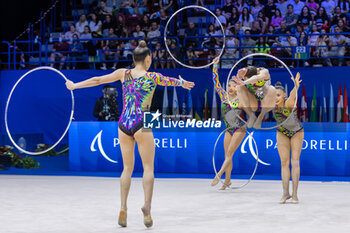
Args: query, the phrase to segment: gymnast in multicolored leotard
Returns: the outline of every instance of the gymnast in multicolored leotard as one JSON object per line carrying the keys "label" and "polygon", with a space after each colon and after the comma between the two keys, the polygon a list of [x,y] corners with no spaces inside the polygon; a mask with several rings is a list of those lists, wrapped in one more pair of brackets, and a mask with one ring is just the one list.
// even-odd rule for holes
{"label": "gymnast in multicolored leotard", "polygon": [[[280,201],[281,204],[285,204],[288,199],[292,198],[292,203],[297,203],[299,202],[297,194],[300,172],[299,160],[301,152],[304,136],[304,131],[302,126],[297,117],[297,111],[293,109],[297,92],[301,82],[299,73],[298,73],[295,80],[296,86],[291,92],[289,98],[286,99],[286,94],[284,89],[280,82],[275,84],[277,98],[275,107],[273,110],[273,114],[278,124],[282,123],[282,125],[277,128],[277,146],[281,161],[281,171],[283,190],[283,195]],[[293,191],[291,196],[289,190],[290,170],[289,166],[290,162],[290,155],[291,153],[292,176]]]}
{"label": "gymnast in multicolored leotard", "polygon": [[94,77],[78,83],[74,83],[67,80],[66,85],[69,90],[95,86],[120,80],[123,87],[123,110],[119,122],[119,128],[118,132],[123,160],[123,171],[120,179],[121,199],[121,206],[119,215],[118,224],[123,227],[127,227],[127,199],[131,183],[131,176],[133,172],[134,164],[134,154],[135,142],[137,142],[138,148],[142,161],[144,173],[143,174],[143,184],[145,200],[144,206],[141,209],[144,215],[144,223],[146,227],[150,227],[154,224],[150,214],[154,180],[154,166],[155,146],[152,131],[142,131],[143,113],[149,109],[154,91],[157,85],[170,86],[180,86],[189,90],[194,86],[194,82],[188,82],[184,80],[179,76],[180,79],[170,78],[154,72],[147,72],[152,62],[151,56],[151,52],[144,41],[140,41],[138,46],[133,52],[133,57],[135,68],[130,70],[124,69],[119,69],[110,74],[98,77]]}
{"label": "gymnast in multicolored leotard", "polygon": [[228,85],[228,93],[224,90],[220,84],[218,73],[218,67],[219,57],[214,59],[213,72],[213,80],[216,91],[220,97],[221,103],[221,112],[224,117],[224,121],[227,128],[233,127],[227,130],[225,134],[224,140],[225,160],[218,174],[214,179],[210,185],[215,186],[219,181],[221,176],[225,171],[225,180],[224,184],[219,190],[223,190],[230,186],[231,184],[232,158],[234,153],[238,147],[241,143],[245,135],[246,128],[243,123],[237,115],[240,115],[242,111],[241,108],[242,107],[237,96],[236,90],[233,84],[235,82],[231,79]]}

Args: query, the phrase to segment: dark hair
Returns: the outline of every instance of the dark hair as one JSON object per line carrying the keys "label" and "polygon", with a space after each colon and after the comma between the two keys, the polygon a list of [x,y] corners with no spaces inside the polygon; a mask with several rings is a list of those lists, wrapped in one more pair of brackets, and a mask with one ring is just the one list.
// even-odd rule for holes
{"label": "dark hair", "polygon": [[104,85],[103,87],[103,91],[108,88],[110,87],[114,87],[110,85]]}
{"label": "dark hair", "polygon": [[276,82],[275,87],[276,90],[283,90],[281,91],[285,92],[285,90],[281,83],[282,82],[277,81],[279,82]]}
{"label": "dark hair", "polygon": [[245,75],[246,78],[249,78],[255,75],[257,75],[257,68],[254,66],[248,66],[247,69],[247,71]]}
{"label": "dark hair", "polygon": [[135,62],[143,62],[145,58],[149,55],[151,55],[151,51],[150,50],[147,46],[146,42],[144,40],[140,40],[138,45],[133,52],[133,58]]}

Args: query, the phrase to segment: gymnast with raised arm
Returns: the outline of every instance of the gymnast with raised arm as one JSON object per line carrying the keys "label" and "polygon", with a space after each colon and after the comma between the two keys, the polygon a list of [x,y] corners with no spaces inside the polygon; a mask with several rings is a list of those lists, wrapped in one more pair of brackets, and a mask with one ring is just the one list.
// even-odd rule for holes
{"label": "gymnast with raised arm", "polygon": [[151,205],[154,182],[154,165],[155,147],[153,134],[151,130],[143,131],[143,116],[145,111],[149,111],[153,94],[157,85],[168,86],[180,86],[189,90],[194,87],[194,83],[186,81],[179,76],[179,79],[167,77],[155,72],[148,72],[152,61],[151,56],[151,52],[145,41],[140,41],[138,46],[133,52],[133,58],[135,66],[133,69],[119,69],[110,74],[91,78],[81,82],[75,83],[67,80],[66,85],[69,90],[91,87],[107,83],[118,81],[122,81],[123,95],[123,110],[119,122],[119,127],[118,132],[123,161],[123,171],[120,179],[121,203],[118,224],[123,227],[127,227],[127,201],[134,165],[134,154],[135,142],[137,143],[144,170],[143,175],[144,204],[141,209],[144,216],[144,225],[149,228],[154,224],[151,215]]}

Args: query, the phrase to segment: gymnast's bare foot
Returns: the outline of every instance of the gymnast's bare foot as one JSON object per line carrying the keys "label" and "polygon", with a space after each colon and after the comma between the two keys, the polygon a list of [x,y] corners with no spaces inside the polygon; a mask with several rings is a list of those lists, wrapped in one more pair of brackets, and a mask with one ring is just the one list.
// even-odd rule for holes
{"label": "gymnast's bare foot", "polygon": [[118,221],[118,224],[122,227],[126,227],[127,225],[127,214],[126,210],[120,210]]}
{"label": "gymnast's bare foot", "polygon": [[147,205],[144,205],[141,209],[143,213],[144,217],[144,225],[148,228],[152,227],[153,223],[153,221],[151,217],[150,212],[151,207]]}
{"label": "gymnast's bare foot", "polygon": [[294,204],[298,204],[299,203],[299,199],[298,199],[297,195],[293,195],[292,198],[292,203]]}
{"label": "gymnast's bare foot", "polygon": [[252,125],[254,125],[257,118],[255,114],[256,113],[253,113],[249,115],[247,123],[247,127],[250,128],[254,126]]}
{"label": "gymnast's bare foot", "polygon": [[261,127],[262,121],[258,119],[255,121],[253,128],[254,127],[256,129],[261,129]]}
{"label": "gymnast's bare foot", "polygon": [[287,200],[291,198],[291,195],[287,194],[287,195],[284,194],[281,199],[280,202],[280,204],[285,204]]}

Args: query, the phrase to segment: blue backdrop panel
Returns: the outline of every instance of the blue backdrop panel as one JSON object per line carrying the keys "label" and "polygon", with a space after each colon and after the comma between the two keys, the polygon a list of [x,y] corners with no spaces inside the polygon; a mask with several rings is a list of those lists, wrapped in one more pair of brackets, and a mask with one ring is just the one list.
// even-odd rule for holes
{"label": "blue backdrop panel", "polygon": [[[159,130],[153,130],[156,145],[155,172],[196,173],[213,173],[212,159],[214,143],[220,132],[218,130],[206,131],[199,129],[192,131],[177,128],[169,131]],[[305,136],[301,158],[301,175],[322,176],[328,175],[345,176],[350,175],[350,163],[348,145],[350,137],[348,132],[350,125],[343,123],[305,123]],[[69,132],[70,156],[70,169],[82,171],[122,171],[122,160],[116,122],[73,122]],[[280,161],[276,145],[276,130],[260,131],[252,133],[258,145],[259,156],[261,160],[258,167],[257,174],[272,175],[280,175]],[[252,174],[256,159],[251,155],[255,150],[252,142],[246,137],[236,152],[233,159],[234,163],[233,173],[242,174]],[[218,144],[216,152],[216,166],[220,167],[224,159],[223,136]],[[138,150],[135,150],[136,157],[135,164],[135,172],[142,172],[142,166]],[[101,145],[95,139],[101,131]],[[119,163],[113,163],[107,160],[103,153],[110,159]],[[274,123],[264,123],[264,126],[270,126]]]}
{"label": "blue backdrop panel", "polygon": [[[15,92],[13,97],[21,99],[26,99],[25,110],[18,109],[24,114],[15,111],[11,113],[9,117],[13,123],[10,130],[15,134],[30,133],[39,133],[43,134],[45,142],[50,144],[57,140],[62,133],[65,124],[69,116],[66,110],[70,108],[70,95],[64,88],[64,81],[60,78],[47,78],[53,74],[53,72],[43,75],[37,72],[37,76],[42,76],[41,81],[39,78],[27,80],[21,87],[21,91]],[[334,89],[334,99],[337,100],[338,87],[341,83],[343,89],[345,83],[349,88],[350,80],[345,76],[350,72],[350,67],[333,67],[293,69],[295,75],[297,71],[301,72],[302,78],[306,88],[308,106],[311,106],[311,100],[314,84],[317,89],[318,103],[321,103],[320,99],[322,97],[322,88],[325,88],[326,97],[329,98],[329,85],[332,84]],[[210,69],[195,70],[187,69],[171,69],[169,70],[159,70],[162,74],[173,77],[180,75],[184,78],[195,82],[196,84],[192,91],[193,105],[200,115],[202,112],[204,97],[204,91],[208,88],[209,107],[212,105],[213,85],[211,80],[212,74]],[[74,91],[75,97],[75,111],[74,118],[78,121],[92,121],[96,120],[92,114],[95,102],[102,95],[101,91],[102,87],[94,87]],[[27,71],[0,71],[0,133],[5,134],[4,112],[7,99],[13,84]],[[68,78],[75,82],[81,81],[94,76],[104,75],[112,71],[88,70],[64,70],[63,72]],[[271,69],[272,84],[280,80],[283,84],[288,83],[289,91],[294,86],[286,70],[275,70]],[[162,106],[162,92],[164,88],[159,85],[153,99],[154,106],[158,108]],[[179,98],[180,106],[182,106],[182,102],[187,102],[187,91],[181,88],[177,88],[177,93]],[[119,94],[117,99],[119,104],[119,110],[122,111],[122,91],[120,81],[112,84],[117,87]],[[226,81],[229,70],[225,69],[219,69],[220,81],[222,83]],[[173,89],[171,86],[168,93],[170,106],[172,105]],[[46,111],[50,113],[49,117],[46,115],[41,117],[37,117],[39,113]],[[207,164],[199,157],[198,169],[202,169],[202,163]],[[34,97],[40,92],[46,99]],[[63,143],[67,143],[69,138],[65,137]],[[28,124],[24,121],[31,122],[38,122],[35,124]],[[31,108],[28,106],[37,106],[40,108]],[[57,125],[51,122],[57,122]]]}

